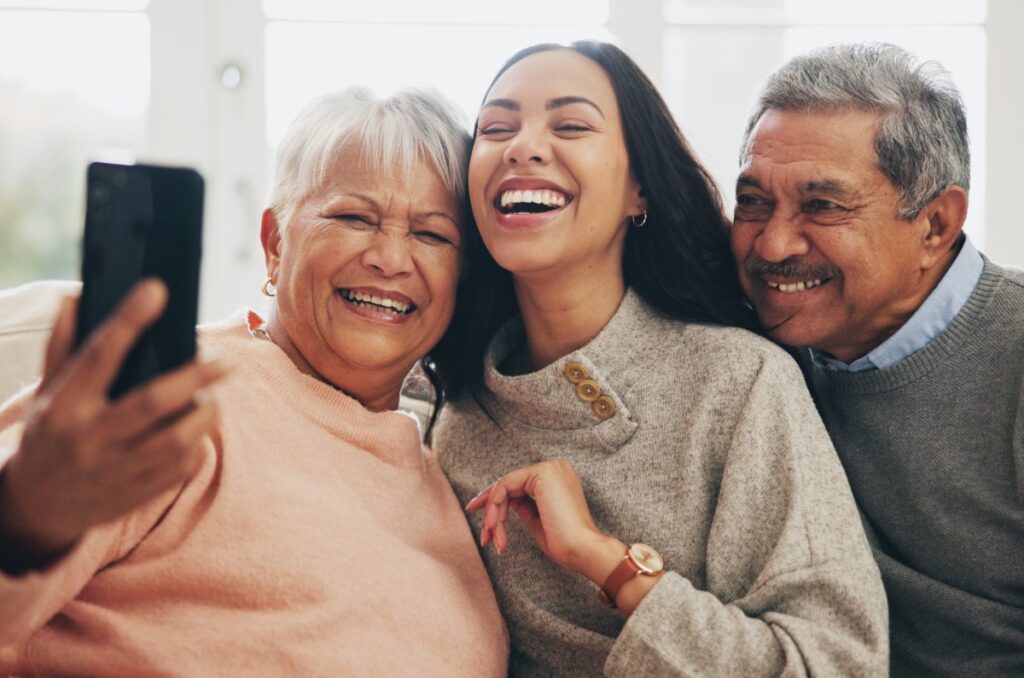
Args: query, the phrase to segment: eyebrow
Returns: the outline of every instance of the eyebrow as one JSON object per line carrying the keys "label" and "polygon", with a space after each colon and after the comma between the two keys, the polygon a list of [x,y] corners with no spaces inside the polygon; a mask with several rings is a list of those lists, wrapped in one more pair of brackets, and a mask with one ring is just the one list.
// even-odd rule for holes
{"label": "eyebrow", "polygon": [[444,210],[437,210],[428,212],[416,214],[414,217],[416,221],[423,221],[435,217],[443,218],[451,221],[455,228],[461,232],[461,226],[458,220],[450,213]]}
{"label": "eyebrow", "polygon": [[552,99],[547,102],[545,106],[545,110],[553,110],[560,107],[575,104],[584,104],[593,107],[604,119],[604,115],[600,108],[591,100],[581,96],[565,96]]}
{"label": "eyebrow", "polygon": [[379,209],[379,205],[376,200],[371,197],[367,195],[355,192],[345,192],[343,196],[356,198],[365,202],[369,203],[375,209]]}
{"label": "eyebrow", "polygon": [[[459,222],[452,213],[445,210],[434,210],[428,212],[416,213],[412,216],[415,221],[423,221],[435,217],[440,217],[449,220],[461,231],[461,227]],[[367,195],[356,192],[351,192],[344,194],[348,197],[352,197],[368,203],[376,210],[380,211],[380,205],[375,199]]]}
{"label": "eyebrow", "polygon": [[[830,179],[819,181],[811,181],[807,182],[800,187],[800,193],[815,193],[846,198],[850,197],[854,193],[841,181]],[[736,188],[748,187],[767,192],[761,183],[756,179],[747,175],[742,175],[737,178]]]}
{"label": "eyebrow", "polygon": [[[588,105],[594,108],[603,119],[605,117],[599,106],[591,100],[582,96],[570,95],[568,96],[558,97],[548,100],[545,105],[545,109],[550,111],[558,108],[574,104],[581,104]],[[489,100],[483,104],[483,108],[495,107],[515,112],[521,111],[521,106],[519,102],[511,99],[503,98]]]}
{"label": "eyebrow", "polygon": [[755,179],[746,175],[740,175],[737,179],[736,186],[737,188],[746,187],[755,188],[762,191],[764,190],[763,186]]}
{"label": "eyebrow", "polygon": [[483,104],[482,108],[496,107],[511,111],[519,111],[521,108],[519,102],[509,99],[493,99],[489,100]]}
{"label": "eyebrow", "polygon": [[828,195],[836,197],[850,197],[852,192],[847,186],[838,180],[827,179],[822,181],[811,181],[804,184],[801,188],[801,192],[806,193],[816,193]]}

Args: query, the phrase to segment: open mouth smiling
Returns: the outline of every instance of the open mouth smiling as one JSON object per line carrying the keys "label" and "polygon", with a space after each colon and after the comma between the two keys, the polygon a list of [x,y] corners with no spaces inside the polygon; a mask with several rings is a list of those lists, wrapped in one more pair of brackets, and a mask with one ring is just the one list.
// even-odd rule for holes
{"label": "open mouth smiling", "polygon": [[408,316],[416,310],[417,306],[403,295],[393,294],[372,294],[349,288],[342,288],[337,291],[346,302],[358,308],[391,314],[400,317]]}
{"label": "open mouth smiling", "polygon": [[791,293],[805,291],[825,284],[832,280],[831,276],[823,278],[815,278],[788,283],[765,280],[766,285],[773,290],[783,293]]}
{"label": "open mouth smiling", "polygon": [[503,190],[494,200],[495,207],[501,214],[535,214],[548,212],[560,209],[571,202],[572,197],[557,190],[545,189],[533,189],[519,190]]}

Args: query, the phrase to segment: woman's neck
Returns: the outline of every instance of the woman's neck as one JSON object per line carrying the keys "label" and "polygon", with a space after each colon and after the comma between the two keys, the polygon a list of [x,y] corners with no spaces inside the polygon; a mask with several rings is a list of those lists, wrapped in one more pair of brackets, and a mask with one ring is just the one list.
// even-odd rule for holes
{"label": "woman's neck", "polygon": [[376,412],[397,409],[399,404],[401,385],[395,386],[395,379],[389,375],[382,379],[364,379],[359,388],[353,388],[354,384],[346,384],[338,383],[316,370],[305,358],[293,342],[275,307],[270,313],[265,328],[267,335],[289,358],[300,372],[315,378],[341,391],[350,397],[360,402],[366,409]]}
{"label": "woman's neck", "polygon": [[509,367],[516,373],[535,371],[591,342],[608,323],[618,308],[625,293],[625,286],[621,268],[611,274],[556,275],[546,279],[526,279],[517,277],[515,281],[516,295],[526,334],[526,345],[522,354],[510,358]]}

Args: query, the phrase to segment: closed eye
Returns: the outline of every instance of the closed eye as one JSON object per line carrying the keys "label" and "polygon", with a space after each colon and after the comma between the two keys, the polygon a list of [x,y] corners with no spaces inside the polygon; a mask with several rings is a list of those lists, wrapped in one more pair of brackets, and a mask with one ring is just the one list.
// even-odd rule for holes
{"label": "closed eye", "polygon": [[495,136],[507,134],[511,134],[514,130],[506,125],[491,125],[487,126],[482,126],[478,127],[477,132],[478,136]]}
{"label": "closed eye", "polygon": [[765,220],[773,213],[774,206],[771,202],[760,196],[748,193],[742,193],[736,196],[736,204],[734,214],[734,221],[740,222],[745,221],[753,222]]}
{"label": "closed eye", "polygon": [[375,223],[368,215],[345,213],[347,214],[339,214],[328,216],[330,220],[340,222],[350,227],[363,229],[376,227]]}
{"label": "closed eye", "polygon": [[414,231],[414,235],[418,238],[429,243],[441,245],[455,245],[455,243],[448,237],[436,232],[427,230]]}
{"label": "closed eye", "polygon": [[820,213],[834,211],[845,210],[847,209],[831,201],[823,199],[812,199],[803,203],[803,211]]}

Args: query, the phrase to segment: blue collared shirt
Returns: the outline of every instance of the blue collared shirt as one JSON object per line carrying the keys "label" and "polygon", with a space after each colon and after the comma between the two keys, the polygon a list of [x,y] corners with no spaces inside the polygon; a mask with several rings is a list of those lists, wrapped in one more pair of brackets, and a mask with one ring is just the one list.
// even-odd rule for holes
{"label": "blue collared shirt", "polygon": [[848,364],[813,349],[809,350],[812,360],[816,367],[847,372],[857,372],[888,367],[920,350],[945,330],[966,303],[980,279],[984,266],[983,258],[966,237],[963,246],[949,269],[932,292],[904,325],[885,341],[868,353]]}

